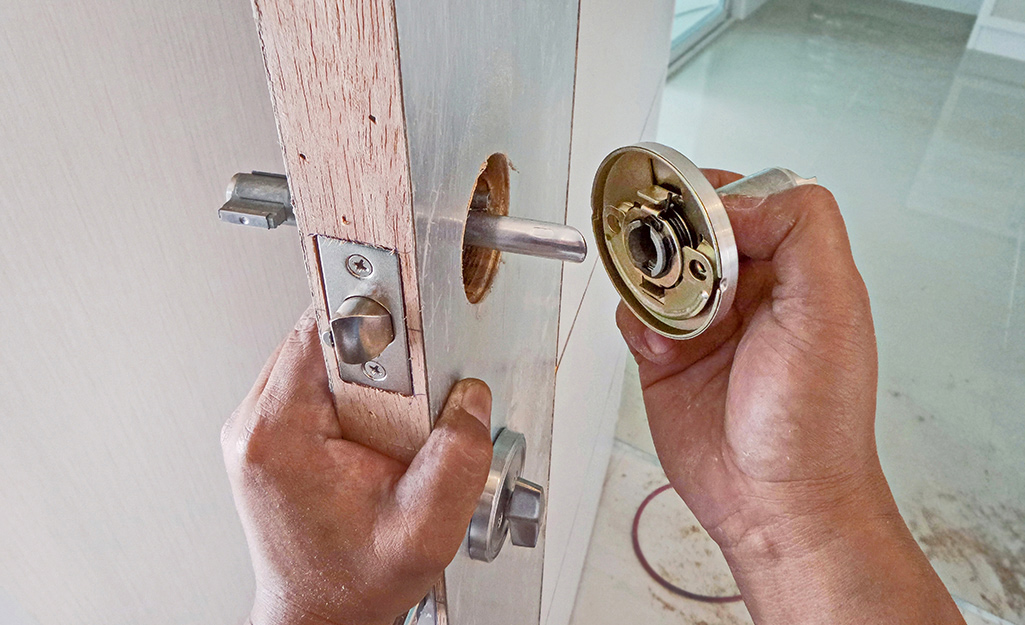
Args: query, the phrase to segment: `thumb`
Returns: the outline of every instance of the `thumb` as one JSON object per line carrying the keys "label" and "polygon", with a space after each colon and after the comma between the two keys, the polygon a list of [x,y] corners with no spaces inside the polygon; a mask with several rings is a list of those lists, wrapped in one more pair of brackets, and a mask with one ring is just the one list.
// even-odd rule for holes
{"label": "thumb", "polygon": [[470,520],[485,485],[492,458],[492,441],[490,433],[491,393],[484,381],[466,378],[454,386],[430,436],[396,486],[395,496],[415,545],[429,561],[446,565],[453,558],[464,538]]}

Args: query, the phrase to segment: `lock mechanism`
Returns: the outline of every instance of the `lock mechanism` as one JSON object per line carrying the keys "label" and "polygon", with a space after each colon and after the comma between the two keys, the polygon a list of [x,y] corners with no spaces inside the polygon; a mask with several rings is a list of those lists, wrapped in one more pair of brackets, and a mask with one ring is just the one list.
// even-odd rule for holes
{"label": "lock mechanism", "polygon": [[814,183],[781,168],[768,169],[721,188],[717,192],[693,163],[677,151],[656,143],[643,143],[614,150],[599,166],[592,189],[592,223],[600,257],[618,292],[636,316],[650,328],[667,337],[681,339],[694,338],[722,319],[732,306],[738,278],[739,259],[733,231],[719,193],[764,196],[802,184]]}
{"label": "lock mechanism", "polygon": [[[321,335],[323,343],[335,353],[340,378],[345,381],[408,395],[413,395],[399,259],[394,251],[316,234],[315,239],[329,315],[330,328]],[[566,225],[490,214],[475,204],[467,215],[463,244],[468,248],[482,248],[567,262],[581,263],[586,258],[587,246],[580,232]],[[218,211],[219,218],[227,223],[273,230],[282,225],[296,225],[287,178],[279,174],[253,172],[236,174],[228,185],[225,202]]]}
{"label": "lock mechanism", "polygon": [[494,443],[492,464],[484,490],[471,520],[468,532],[468,552],[472,559],[487,562],[493,561],[502,549],[508,535],[514,545],[534,548],[538,544],[545,513],[545,497],[543,488],[520,477],[524,462],[526,447],[524,435],[503,428],[499,433]]}
{"label": "lock mechanism", "polygon": [[318,235],[315,239],[329,315],[329,327],[321,336],[323,343],[334,351],[340,378],[345,381],[408,395],[413,395],[408,342],[404,321],[405,313],[399,259],[395,251]]}

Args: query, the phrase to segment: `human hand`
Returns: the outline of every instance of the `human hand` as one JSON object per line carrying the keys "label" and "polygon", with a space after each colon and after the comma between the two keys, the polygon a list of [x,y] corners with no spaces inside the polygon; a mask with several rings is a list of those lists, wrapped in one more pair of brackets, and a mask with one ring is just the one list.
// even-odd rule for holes
{"label": "human hand", "polygon": [[[767,198],[724,198],[742,259],[735,305],[723,322],[691,341],[673,341],[645,328],[623,304],[616,319],[638,363],[652,437],[667,476],[706,529],[726,549],[744,540],[748,535],[783,521],[840,509],[889,499],[877,458],[874,436],[877,361],[874,333],[867,291],[853,260],[842,217],[831,194],[819,186],[804,186]],[[704,173],[716,187],[738,179],[739,175],[710,169]]]}
{"label": "human hand", "polygon": [[396,617],[419,601],[439,578],[459,548],[488,474],[493,449],[489,430],[491,395],[486,383],[467,379],[455,385],[429,439],[409,466],[344,439],[333,404],[312,310],[308,310],[265,366],[252,390],[222,429],[222,448],[236,503],[251,552],[257,587],[251,625],[391,625]]}
{"label": "human hand", "polygon": [[[867,291],[852,256],[842,217],[831,194],[819,186],[803,186],[766,198],[724,198],[741,258],[738,290],[733,308],[722,322],[694,340],[676,342],[650,331],[622,304],[617,313],[618,324],[637,361],[649,423],[656,450],[670,482],[723,551],[755,623],[941,623],[964,624],[957,609],[901,518],[879,464],[874,435],[877,365],[876,345]],[[710,181],[716,188],[740,178],[738,174],[706,169]]]}

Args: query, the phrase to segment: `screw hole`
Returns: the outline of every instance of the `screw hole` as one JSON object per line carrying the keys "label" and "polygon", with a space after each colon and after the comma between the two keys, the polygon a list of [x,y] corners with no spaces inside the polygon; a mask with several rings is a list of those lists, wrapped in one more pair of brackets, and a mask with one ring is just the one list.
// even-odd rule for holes
{"label": "screw hole", "polygon": [[690,272],[694,278],[701,281],[705,281],[707,278],[707,270],[704,264],[698,260],[690,260],[689,267]]}

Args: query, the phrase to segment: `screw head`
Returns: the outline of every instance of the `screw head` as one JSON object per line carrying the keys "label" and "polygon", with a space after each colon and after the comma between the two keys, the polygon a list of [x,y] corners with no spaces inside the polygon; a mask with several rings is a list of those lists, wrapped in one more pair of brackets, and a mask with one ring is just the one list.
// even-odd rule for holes
{"label": "screw head", "polygon": [[373,267],[371,263],[367,258],[360,254],[351,254],[346,261],[346,268],[352,275],[358,278],[368,278],[373,272]]}
{"label": "screw head", "polygon": [[371,380],[379,382],[385,380],[387,377],[386,369],[379,363],[375,361],[369,361],[363,364],[362,369],[365,376]]}

